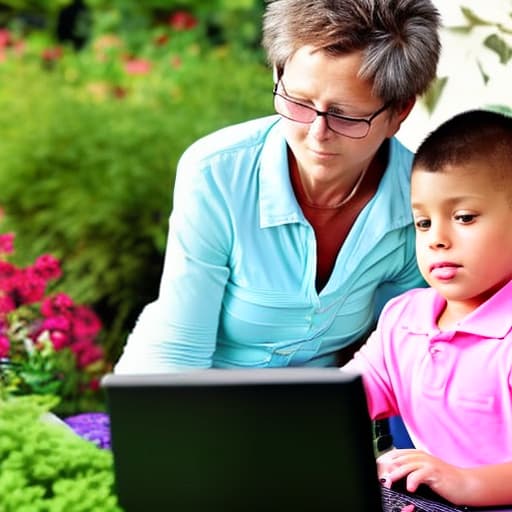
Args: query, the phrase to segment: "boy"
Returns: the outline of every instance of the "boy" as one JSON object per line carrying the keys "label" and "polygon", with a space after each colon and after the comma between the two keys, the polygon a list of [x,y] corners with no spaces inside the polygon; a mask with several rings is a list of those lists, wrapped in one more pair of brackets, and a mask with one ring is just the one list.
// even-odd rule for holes
{"label": "boy", "polygon": [[453,503],[474,506],[512,504],[512,374],[512,118],[496,113],[476,110],[459,114],[439,127],[424,140],[414,157],[411,184],[411,197],[416,233],[416,250],[419,269],[431,288],[413,290],[391,300],[384,309],[377,328],[365,345],[344,368],[362,373],[372,419],[401,414],[417,449],[393,450],[379,458],[379,472],[389,483],[406,477],[407,490],[415,491],[422,482]]}

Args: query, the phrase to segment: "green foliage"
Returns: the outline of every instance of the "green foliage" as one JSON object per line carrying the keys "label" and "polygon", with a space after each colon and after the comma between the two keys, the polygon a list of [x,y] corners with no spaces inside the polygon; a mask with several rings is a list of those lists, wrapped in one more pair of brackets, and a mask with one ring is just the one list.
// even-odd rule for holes
{"label": "green foliage", "polygon": [[422,100],[427,109],[430,114],[434,111],[442,93],[447,81],[446,77],[439,78],[439,77],[434,80],[432,84],[423,96]]}
{"label": "green foliage", "polygon": [[42,12],[56,12],[61,8],[69,4],[73,0],[3,0],[0,5],[6,6],[12,9],[23,10],[32,10]]}
{"label": "green foliage", "polygon": [[[510,41],[511,28],[510,23],[512,20],[512,13],[508,12],[508,20],[502,23],[503,20],[498,21],[488,21],[468,7],[461,5],[460,10],[468,24],[463,27],[456,27],[454,31],[461,30],[469,36],[474,29],[484,27],[491,29],[492,33],[488,34],[482,41],[482,46],[496,53],[499,58],[500,64],[507,65],[512,57],[512,48],[507,40]],[[490,78],[480,63],[479,68],[484,82],[487,83]]]}
{"label": "green foliage", "polygon": [[512,57],[512,47],[509,46],[503,38],[496,34],[490,34],[484,41],[484,45],[498,54],[501,64],[507,64]]}
{"label": "green foliage", "polygon": [[42,415],[55,405],[55,399],[48,397],[23,397],[6,400],[0,399],[0,511],[5,512],[90,512],[96,510],[103,512],[121,512],[114,493],[113,464],[111,452],[97,448],[94,444],[79,437],[63,426],[43,421]]}
{"label": "green foliage", "polygon": [[[167,230],[167,219],[172,206],[172,188],[177,160],[185,148],[198,137],[222,126],[271,112],[271,76],[262,64],[239,62],[227,47],[209,53],[193,45],[168,47],[166,55],[155,56],[156,49],[148,49],[146,55],[155,58],[151,72],[143,76],[128,75],[123,69],[123,63],[113,58],[100,63],[91,50],[78,55],[66,53],[60,62],[51,62],[42,67],[38,55],[28,53],[20,62],[13,60],[0,67],[0,122],[4,130],[0,142],[0,202],[6,213],[5,229],[17,232],[17,261],[22,264],[47,251],[61,260],[64,276],[58,285],[78,302],[90,304],[100,315],[105,325],[104,345],[110,360],[116,360],[126,336],[142,306],[156,296]],[[169,64],[173,58],[181,59],[178,67]]]}
{"label": "green foliage", "polygon": [[214,44],[230,44],[247,57],[262,58],[259,44],[261,33],[261,18],[265,0],[180,0],[176,2],[165,0],[150,0],[143,2],[135,0],[86,0],[92,20],[92,31],[94,36],[114,32],[129,42],[129,46],[135,49],[141,45],[148,30],[166,23],[173,12],[187,11],[201,22],[195,31],[197,38],[205,38]]}

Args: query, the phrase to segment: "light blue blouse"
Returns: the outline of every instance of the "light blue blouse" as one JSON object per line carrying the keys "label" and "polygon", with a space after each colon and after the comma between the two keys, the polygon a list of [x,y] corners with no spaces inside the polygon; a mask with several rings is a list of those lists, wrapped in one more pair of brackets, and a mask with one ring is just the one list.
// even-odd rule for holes
{"label": "light blue blouse", "polygon": [[304,216],[295,198],[289,176],[286,144],[279,116],[271,116],[222,129],[197,141],[183,155],[178,165],[165,261],[158,300],[146,306],[128,340],[122,356],[115,369],[117,373],[164,372],[186,367],[271,367],[293,365],[334,365],[334,352],[360,338],[372,325],[386,300],[410,288],[424,285],[415,262],[414,235],[409,202],[409,178],[412,154],[394,138],[390,141],[389,163],[376,194],[359,215],[341,250],[328,283],[320,293],[315,290],[316,251],[314,231]]}

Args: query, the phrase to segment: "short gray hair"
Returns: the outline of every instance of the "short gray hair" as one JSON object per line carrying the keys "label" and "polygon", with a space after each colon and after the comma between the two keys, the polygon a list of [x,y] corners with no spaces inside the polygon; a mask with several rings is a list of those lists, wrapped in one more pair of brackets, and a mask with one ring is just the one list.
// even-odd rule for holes
{"label": "short gray hair", "polygon": [[373,93],[394,108],[400,108],[413,98],[424,93],[435,77],[440,50],[439,32],[440,18],[438,11],[430,0],[269,0],[263,19],[263,46],[266,51],[268,62],[277,68],[278,73],[282,73],[286,62],[299,48],[308,45],[333,55],[342,55],[362,50],[364,57],[360,73],[361,78],[370,80],[373,84]]}

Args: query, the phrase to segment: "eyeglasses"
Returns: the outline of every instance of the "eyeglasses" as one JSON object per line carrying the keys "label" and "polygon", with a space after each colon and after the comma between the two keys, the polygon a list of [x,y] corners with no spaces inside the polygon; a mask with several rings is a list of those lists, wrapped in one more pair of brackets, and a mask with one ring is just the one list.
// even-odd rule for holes
{"label": "eyeglasses", "polygon": [[[357,118],[341,115],[326,111],[321,111],[292,99],[286,95],[286,90],[281,79],[275,84],[273,91],[275,109],[278,114],[292,121],[309,124],[314,122],[318,115],[325,117],[328,126],[332,131],[350,138],[357,139],[366,137],[369,132],[372,121],[389,107],[391,103],[387,103],[378,110],[366,118]],[[276,92],[280,83],[285,94]]]}

